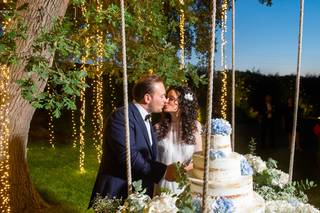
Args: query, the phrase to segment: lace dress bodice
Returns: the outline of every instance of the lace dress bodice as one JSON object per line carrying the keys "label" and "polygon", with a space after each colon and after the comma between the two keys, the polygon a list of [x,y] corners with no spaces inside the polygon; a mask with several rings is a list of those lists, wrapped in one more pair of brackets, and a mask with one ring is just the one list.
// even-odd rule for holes
{"label": "lace dress bodice", "polygon": [[[187,144],[182,141],[177,126],[173,125],[172,125],[166,137],[159,141],[158,140],[157,148],[158,146],[157,155],[157,161],[161,162],[167,165],[178,162],[183,163],[189,161],[192,157],[193,153],[198,150],[196,150],[196,145],[192,144]],[[178,184],[175,182],[171,182],[164,179],[162,179],[159,183],[160,188],[166,188],[175,193],[177,193],[181,192],[178,188]],[[159,192],[159,189],[155,190]],[[199,131],[201,130],[198,127]]]}

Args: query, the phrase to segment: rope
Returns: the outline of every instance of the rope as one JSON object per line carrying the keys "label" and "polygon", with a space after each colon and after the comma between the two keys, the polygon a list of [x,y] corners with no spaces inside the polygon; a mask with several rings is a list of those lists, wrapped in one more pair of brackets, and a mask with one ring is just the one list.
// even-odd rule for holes
{"label": "rope", "polygon": [[210,49],[209,70],[209,84],[207,100],[207,125],[206,123],[207,129],[207,133],[205,143],[205,159],[204,163],[205,171],[203,179],[204,186],[203,187],[203,197],[202,202],[203,212],[207,212],[208,210],[207,194],[208,188],[208,183],[209,165],[208,160],[209,162],[209,143],[211,135],[211,124],[212,106],[213,84],[214,61],[215,49],[215,34],[216,12],[216,0],[212,0],[212,11],[211,18],[212,22],[211,25],[211,34]]}
{"label": "rope", "polygon": [[294,157],[295,148],[296,134],[297,121],[298,109],[299,98],[300,82],[301,59],[302,45],[303,24],[304,6],[304,0],[300,0],[300,18],[299,33],[298,48],[297,67],[296,81],[295,90],[295,103],[294,107],[293,124],[292,134],[291,147],[290,161],[289,168],[289,182],[293,181],[292,180],[293,173]]}
{"label": "rope", "polygon": [[231,136],[232,148],[233,152],[235,149],[235,0],[232,0],[232,128],[233,132]]}
{"label": "rope", "polygon": [[122,50],[123,70],[123,81],[124,101],[124,110],[125,126],[125,130],[126,150],[126,156],[127,172],[128,192],[129,196],[132,192],[132,184],[131,167],[131,163],[130,142],[129,122],[128,109],[128,95],[127,90],[128,92],[127,77],[127,70],[126,53],[126,49],[125,28],[124,7],[124,0],[120,0],[121,4],[121,28],[122,46]]}

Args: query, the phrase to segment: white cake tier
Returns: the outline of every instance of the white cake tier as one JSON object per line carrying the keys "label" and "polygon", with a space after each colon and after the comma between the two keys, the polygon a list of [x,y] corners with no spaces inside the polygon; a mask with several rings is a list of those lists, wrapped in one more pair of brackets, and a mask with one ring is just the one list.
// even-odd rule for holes
{"label": "white cake tier", "polygon": [[[232,201],[234,208],[234,213],[264,213],[265,211],[265,202],[263,198],[257,193],[253,191],[250,195],[247,195],[240,198],[235,198],[229,197],[228,199]],[[210,203],[214,201],[211,200],[217,198],[213,196],[209,196],[208,198],[208,202]],[[201,198],[201,194],[194,194],[194,196],[200,196]],[[209,212],[211,213],[212,211],[210,208],[210,204],[208,213]]]}
{"label": "white cake tier", "polygon": [[[238,180],[241,176],[240,161],[241,157],[238,153],[232,152],[227,157],[219,158],[213,160],[209,159],[209,180],[213,182],[220,183],[225,183],[227,179],[229,181],[234,181]],[[199,179],[203,179],[204,171],[204,161],[205,159],[201,152],[198,152],[193,154],[193,170],[190,172],[192,176]]]}
{"label": "white cake tier", "polygon": [[235,213],[264,213],[265,211],[265,200],[257,193],[253,191],[251,201],[252,202],[246,201],[237,204]]}
{"label": "white cake tier", "polygon": [[232,151],[231,146],[230,135],[222,136],[224,135],[213,135],[211,136],[210,145],[210,149],[214,151],[221,151],[227,155],[231,153]]}
{"label": "white cake tier", "polygon": [[[251,195],[253,191],[252,176],[242,176],[235,180],[230,181],[226,179],[224,183],[220,183],[212,181],[208,181],[208,189],[207,194],[214,197],[221,196],[229,198],[229,199],[242,200],[245,198],[251,197]],[[191,192],[198,194],[202,194],[203,190],[203,180],[198,178],[188,177],[191,182]]]}

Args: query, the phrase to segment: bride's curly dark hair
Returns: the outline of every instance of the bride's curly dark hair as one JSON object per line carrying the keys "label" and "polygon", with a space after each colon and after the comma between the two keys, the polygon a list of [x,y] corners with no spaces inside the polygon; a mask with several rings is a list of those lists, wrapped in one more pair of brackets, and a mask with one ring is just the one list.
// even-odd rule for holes
{"label": "bride's curly dark hair", "polygon": [[[187,144],[194,144],[196,143],[194,134],[197,130],[197,122],[198,104],[197,99],[193,91],[189,87],[185,86],[171,86],[167,91],[167,93],[172,90],[176,92],[178,96],[177,101],[178,99],[178,106],[180,110],[181,135],[181,139]],[[158,140],[165,138],[169,131],[171,124],[171,117],[169,113],[164,112],[162,116],[161,120],[157,129],[157,134]]]}

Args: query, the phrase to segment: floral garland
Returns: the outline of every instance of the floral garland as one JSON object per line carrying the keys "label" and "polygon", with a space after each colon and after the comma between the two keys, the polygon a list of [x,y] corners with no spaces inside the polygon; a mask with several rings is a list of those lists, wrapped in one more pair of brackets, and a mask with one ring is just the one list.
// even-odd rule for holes
{"label": "floral garland", "polygon": [[248,154],[244,156],[253,169],[253,173],[254,187],[255,191],[259,193],[266,201],[266,213],[291,213],[295,212],[304,213],[306,212],[311,213],[320,213],[320,211],[311,205],[307,203],[308,199],[306,194],[299,187],[299,185],[303,185],[303,189],[307,190],[311,188],[316,186],[312,181],[298,182],[289,183],[289,175],[281,170],[277,169],[276,161],[269,159],[268,162],[264,162],[259,156],[255,156],[251,154]]}
{"label": "floral garland", "polygon": [[[306,181],[306,183],[288,183],[288,174],[276,168],[276,163],[273,159],[265,163],[260,157],[249,154],[241,159],[241,170],[242,175],[253,175],[254,184],[254,188],[266,201],[265,213],[289,213],[297,212],[320,213],[320,211],[313,206],[307,203],[307,197],[299,187],[299,184],[302,184],[304,190],[315,186],[312,181]],[[123,206],[120,199],[116,199],[97,197],[92,207],[96,213],[116,212],[117,213],[158,213],[162,212],[166,213],[187,212],[193,212],[198,213],[202,212],[202,197],[198,196],[192,196],[188,182],[185,174],[178,174],[181,176],[179,183],[183,188],[183,192],[179,195],[168,192],[164,192],[152,199],[143,193],[146,191],[142,189],[142,182],[140,181],[133,183],[136,192],[132,194],[124,201]],[[232,201],[222,197],[217,197],[210,200],[209,211],[213,213],[225,212],[229,213],[234,212],[234,207]],[[215,152],[218,157],[221,153]]]}

